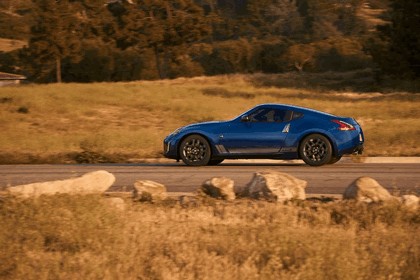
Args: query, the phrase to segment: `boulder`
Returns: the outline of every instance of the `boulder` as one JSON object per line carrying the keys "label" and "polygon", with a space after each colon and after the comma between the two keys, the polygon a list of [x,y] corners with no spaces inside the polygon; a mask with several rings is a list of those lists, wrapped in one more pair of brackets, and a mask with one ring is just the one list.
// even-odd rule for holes
{"label": "boulder", "polygon": [[255,173],[251,181],[240,194],[244,197],[249,197],[257,199],[264,199],[282,202],[293,199],[305,200],[306,196],[305,191],[306,185],[307,187],[307,182],[285,173],[277,172],[266,171],[264,172],[259,172]]}
{"label": "boulder", "polygon": [[404,195],[401,197],[402,201],[403,205],[404,205],[409,208],[415,210],[419,207],[420,199],[415,195]]}
{"label": "boulder", "polygon": [[360,177],[350,184],[344,192],[343,195],[343,199],[353,199],[358,201],[369,202],[367,203],[374,202],[379,202],[392,200],[394,197],[383,187],[375,180],[369,177]]}
{"label": "boulder", "polygon": [[26,198],[33,197],[37,197],[41,195],[68,194],[100,194],[106,191],[110,187],[111,187],[115,180],[115,176],[107,171],[100,170],[98,171],[87,173],[81,177],[54,181],[35,183],[9,187],[7,190],[9,194]]}
{"label": "boulder", "polygon": [[234,185],[234,181],[226,177],[214,177],[214,178],[207,180],[203,183],[201,187],[201,191],[207,195],[214,198],[219,198],[230,201],[235,199]]}
{"label": "boulder", "polygon": [[153,181],[147,180],[139,180],[134,183],[133,198],[136,200],[143,201],[147,201],[151,202],[156,201],[160,201],[166,199],[168,195],[167,196],[167,191],[165,186],[159,183]]}

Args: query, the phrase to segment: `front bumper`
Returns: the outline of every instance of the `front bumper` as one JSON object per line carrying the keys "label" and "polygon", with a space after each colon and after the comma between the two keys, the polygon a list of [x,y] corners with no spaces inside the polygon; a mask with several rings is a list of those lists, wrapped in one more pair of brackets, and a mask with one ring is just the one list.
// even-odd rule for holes
{"label": "front bumper", "polygon": [[175,144],[171,141],[169,141],[165,139],[163,143],[163,154],[166,158],[175,159],[179,159],[176,148],[176,144]]}
{"label": "front bumper", "polygon": [[168,143],[164,141],[163,146],[163,153],[166,155],[168,152],[170,147],[170,143]]}

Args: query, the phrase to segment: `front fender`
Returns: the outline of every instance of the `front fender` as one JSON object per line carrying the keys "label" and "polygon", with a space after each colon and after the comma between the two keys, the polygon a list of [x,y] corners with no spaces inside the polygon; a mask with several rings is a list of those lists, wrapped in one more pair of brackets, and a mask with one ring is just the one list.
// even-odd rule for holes
{"label": "front fender", "polygon": [[201,130],[192,130],[190,131],[186,131],[181,134],[177,139],[175,143],[176,147],[176,149],[177,157],[180,158],[179,150],[182,142],[185,138],[191,135],[199,135],[205,138],[209,143],[211,150],[212,155],[218,154],[217,153],[216,149],[215,151],[215,146],[218,140],[218,136],[208,132]]}

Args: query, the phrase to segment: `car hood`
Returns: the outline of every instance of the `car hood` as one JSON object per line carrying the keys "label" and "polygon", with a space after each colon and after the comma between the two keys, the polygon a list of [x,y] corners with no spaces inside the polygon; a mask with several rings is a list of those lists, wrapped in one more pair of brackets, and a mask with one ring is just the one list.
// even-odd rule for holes
{"label": "car hood", "polygon": [[210,121],[206,122],[196,123],[188,125],[180,128],[182,129],[195,129],[199,128],[212,126],[222,124],[220,123],[224,123],[227,121]]}
{"label": "car hood", "polygon": [[219,125],[222,123],[226,123],[223,121],[208,121],[210,122],[206,122],[196,123],[180,127],[167,136],[170,137],[169,138],[179,134],[179,133],[183,133],[187,131],[187,132],[193,130],[200,130],[204,128],[208,129],[209,128],[213,126],[215,126],[214,127]]}

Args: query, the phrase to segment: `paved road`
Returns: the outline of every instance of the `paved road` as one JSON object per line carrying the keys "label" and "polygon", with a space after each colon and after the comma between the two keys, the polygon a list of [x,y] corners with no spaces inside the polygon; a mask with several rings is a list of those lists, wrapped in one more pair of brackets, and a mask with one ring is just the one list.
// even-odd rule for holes
{"label": "paved road", "polygon": [[131,190],[134,182],[139,179],[156,181],[165,184],[170,192],[192,192],[205,180],[215,176],[225,176],[234,180],[237,186],[246,185],[251,179],[254,171],[271,170],[288,173],[309,182],[306,190],[308,194],[342,194],[344,190],[352,181],[361,176],[369,176],[375,179],[382,185],[391,191],[398,190],[404,193],[413,192],[420,196],[420,163],[407,164],[381,163],[362,163],[342,162],[332,165],[313,168],[297,162],[287,163],[282,162],[268,163],[236,163],[230,160],[230,163],[224,163],[218,166],[206,167],[188,167],[180,163],[144,164],[111,164],[89,165],[0,165],[0,190],[7,186],[62,179],[79,176],[85,173],[97,170],[106,170],[116,175],[116,181],[110,190],[118,190],[127,191]]}

